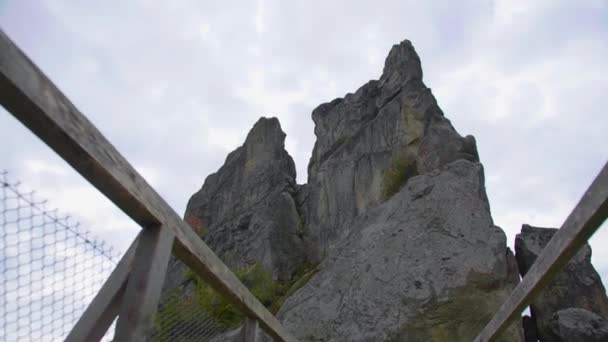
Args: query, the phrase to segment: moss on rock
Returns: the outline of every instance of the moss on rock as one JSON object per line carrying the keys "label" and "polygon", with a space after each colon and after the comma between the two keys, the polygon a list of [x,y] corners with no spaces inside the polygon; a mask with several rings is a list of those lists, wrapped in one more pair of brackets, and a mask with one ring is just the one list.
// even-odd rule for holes
{"label": "moss on rock", "polygon": [[417,175],[417,168],[415,159],[406,155],[401,156],[393,159],[391,166],[385,173],[383,185],[383,194],[385,199],[388,199],[398,192],[408,179]]}

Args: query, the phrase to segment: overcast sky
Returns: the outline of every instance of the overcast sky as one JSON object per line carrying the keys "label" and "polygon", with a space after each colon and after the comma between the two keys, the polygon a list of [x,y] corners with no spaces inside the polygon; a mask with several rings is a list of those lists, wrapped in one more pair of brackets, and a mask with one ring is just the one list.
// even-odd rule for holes
{"label": "overcast sky", "polygon": [[[495,223],[506,231],[510,247],[522,223],[559,227],[608,158],[608,1],[601,1],[353,1],[124,1],[0,0],[0,26],[88,117],[181,215],[190,195],[200,188],[206,176],[221,166],[227,153],[241,144],[254,122],[261,116],[278,116],[287,135],[286,148],[296,161],[299,183],[305,182],[307,166],[315,139],[310,114],[317,105],[352,92],[369,80],[379,78],[389,48],[403,39],[410,39],[421,57],[426,85],[431,88],[445,114],[462,135],[474,134],[486,173],[486,184]],[[62,211],[72,214],[95,233],[124,251],[139,228],[2,108],[0,112],[0,166]],[[608,229],[602,229],[592,239],[594,263],[604,280],[608,279]]]}

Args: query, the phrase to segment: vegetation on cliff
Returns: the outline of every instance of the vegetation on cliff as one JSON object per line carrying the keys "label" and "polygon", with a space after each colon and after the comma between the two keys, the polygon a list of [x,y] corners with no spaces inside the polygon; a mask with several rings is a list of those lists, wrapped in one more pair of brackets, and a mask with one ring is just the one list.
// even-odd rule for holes
{"label": "vegetation on cliff", "polygon": [[[201,320],[209,318],[224,328],[229,329],[238,327],[244,317],[240,310],[232,305],[193,272],[188,270],[186,274],[186,283],[190,289],[185,297],[182,292],[176,290],[159,310],[156,316],[156,328],[166,332],[172,332],[172,336],[181,335],[180,331],[188,331],[187,326],[199,324]],[[302,265],[294,274],[291,281],[283,282],[273,279],[271,274],[260,262],[238,270],[234,273],[240,281],[251,291],[254,296],[274,314],[279,310],[281,306],[288,297],[307,282],[316,272],[316,268],[309,264]]]}
{"label": "vegetation on cliff", "polygon": [[408,157],[404,155],[396,158],[393,161],[390,168],[385,172],[383,192],[384,198],[387,199],[391,197],[398,192],[408,179],[417,175],[417,171],[416,160]]}

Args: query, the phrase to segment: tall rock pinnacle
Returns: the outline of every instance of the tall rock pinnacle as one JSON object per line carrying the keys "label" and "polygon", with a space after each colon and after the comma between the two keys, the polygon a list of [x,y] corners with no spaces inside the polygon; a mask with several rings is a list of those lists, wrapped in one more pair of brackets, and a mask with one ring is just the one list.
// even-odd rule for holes
{"label": "tall rock pinnacle", "polygon": [[[201,189],[190,198],[186,209],[185,218],[219,257],[230,267],[235,270],[260,262],[277,279],[289,279],[296,268],[304,259],[304,246],[298,233],[301,228],[301,221],[294,201],[296,172],[293,160],[284,148],[285,134],[276,118],[261,118],[255,124],[247,136],[244,144],[228,155],[224,164],[217,172],[208,176]],[[177,261],[172,261],[165,291],[178,287],[184,278],[184,267]]]}
{"label": "tall rock pinnacle", "polygon": [[308,183],[302,196],[310,199],[304,209],[306,224],[324,246],[319,250],[324,251],[332,246],[342,235],[347,234],[353,218],[387,199],[390,186],[386,173],[398,163],[412,163],[417,173],[425,173],[458,159],[479,161],[473,137],[462,138],[444,116],[429,88],[422,81],[422,72],[419,58],[410,42],[406,40],[392,48],[386,60],[381,79],[368,82],[354,93],[319,106],[312,113],[317,138],[308,169]]}
{"label": "tall rock pinnacle", "polygon": [[[505,233],[493,224],[485,191],[483,169],[479,162],[474,138],[460,136],[444,116],[429,88],[423,84],[420,60],[409,40],[391,48],[381,79],[368,82],[354,93],[319,106],[312,113],[317,138],[309,166],[308,183],[297,192],[307,230],[318,242],[319,272],[303,287],[292,295],[282,307],[279,317],[298,338],[323,341],[471,341],[495,312],[519,281],[515,259],[507,248]],[[501,341],[521,341],[521,328],[515,325],[507,330]]]}
{"label": "tall rock pinnacle", "polygon": [[194,194],[188,203],[186,211],[186,220],[192,217],[206,227],[205,240],[214,251],[231,267],[237,269],[259,261],[278,278],[288,278],[300,260],[302,244],[296,234],[300,221],[293,197],[295,190],[295,166],[292,159],[284,148],[285,134],[276,118],[261,118],[250,131],[243,145],[228,155],[225,163],[216,173],[209,176],[200,191]]}

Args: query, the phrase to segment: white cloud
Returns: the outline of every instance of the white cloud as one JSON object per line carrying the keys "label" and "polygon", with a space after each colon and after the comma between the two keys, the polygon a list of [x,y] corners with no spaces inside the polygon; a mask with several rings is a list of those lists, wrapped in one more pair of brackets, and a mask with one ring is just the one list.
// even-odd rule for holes
{"label": "white cloud", "polygon": [[38,159],[24,159],[23,162],[23,168],[27,178],[33,177],[56,176],[65,176],[67,173],[66,166],[50,162],[48,160]]}

